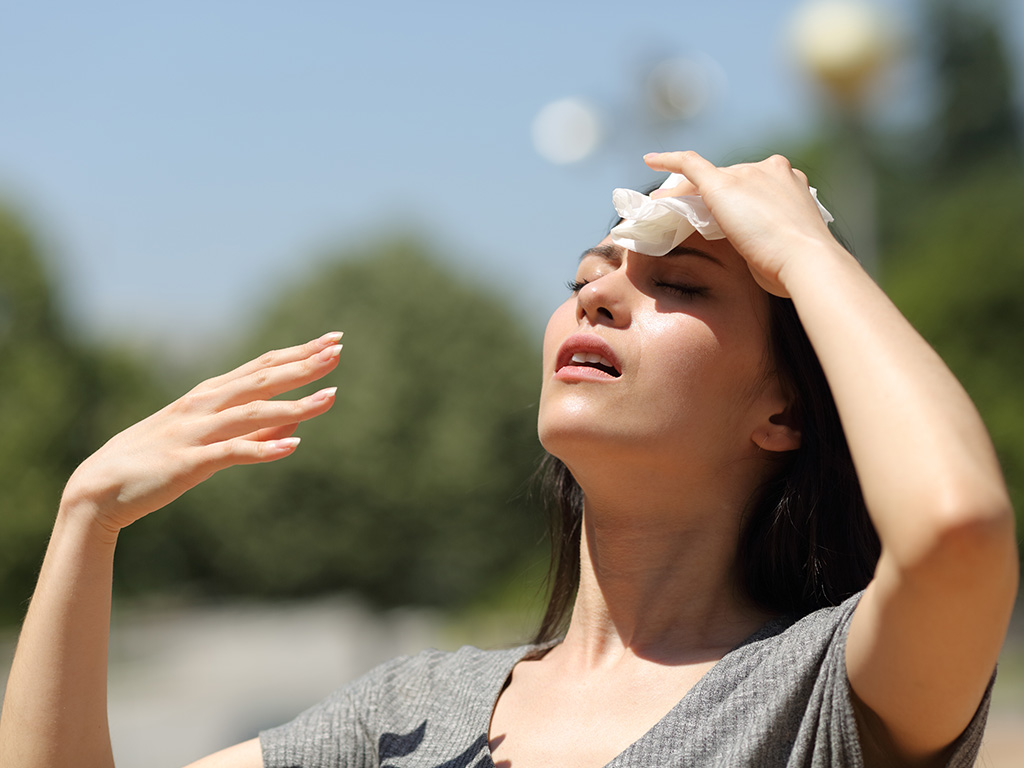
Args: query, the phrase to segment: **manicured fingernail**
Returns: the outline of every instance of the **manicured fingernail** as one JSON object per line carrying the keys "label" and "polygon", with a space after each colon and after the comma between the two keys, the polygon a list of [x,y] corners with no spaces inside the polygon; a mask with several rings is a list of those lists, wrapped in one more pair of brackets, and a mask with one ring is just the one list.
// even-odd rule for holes
{"label": "manicured fingernail", "polygon": [[312,396],[312,400],[316,402],[323,401],[334,397],[337,391],[337,386],[333,387],[325,388],[317,392]]}
{"label": "manicured fingernail", "polygon": [[289,437],[276,440],[271,442],[270,446],[274,449],[282,451],[293,449],[299,445],[301,438],[297,437]]}
{"label": "manicured fingernail", "polygon": [[337,331],[333,331],[325,334],[318,339],[319,342],[326,343],[336,343],[343,337],[343,332]]}
{"label": "manicured fingernail", "polygon": [[319,358],[324,361],[328,361],[340,355],[343,345],[336,344],[322,350],[319,354]]}

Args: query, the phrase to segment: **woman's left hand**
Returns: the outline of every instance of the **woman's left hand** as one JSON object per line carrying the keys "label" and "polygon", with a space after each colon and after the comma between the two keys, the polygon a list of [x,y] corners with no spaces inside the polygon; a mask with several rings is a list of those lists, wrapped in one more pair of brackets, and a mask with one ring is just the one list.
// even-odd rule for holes
{"label": "woman's left hand", "polygon": [[746,260],[753,276],[760,286],[772,294],[787,297],[789,293],[785,286],[786,274],[793,261],[822,245],[838,248],[809,190],[807,178],[801,171],[794,169],[786,158],[776,155],[759,162],[718,168],[694,151],[650,153],[643,158],[651,169],[683,174],[688,180],[674,188],[657,190],[651,196],[655,198],[699,194],[712,212],[729,241]]}

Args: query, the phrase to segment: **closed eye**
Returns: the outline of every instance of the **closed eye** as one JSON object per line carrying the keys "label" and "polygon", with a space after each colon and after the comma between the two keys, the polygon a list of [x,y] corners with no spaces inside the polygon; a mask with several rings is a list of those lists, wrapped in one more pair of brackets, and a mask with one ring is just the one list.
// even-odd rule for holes
{"label": "closed eye", "polygon": [[579,292],[582,288],[586,286],[589,282],[588,280],[571,280],[566,283],[566,285],[572,294],[574,294]]}
{"label": "closed eye", "polygon": [[654,285],[658,288],[664,289],[685,297],[705,297],[708,293],[708,288],[703,286],[699,286],[687,284],[673,284],[655,280]]}

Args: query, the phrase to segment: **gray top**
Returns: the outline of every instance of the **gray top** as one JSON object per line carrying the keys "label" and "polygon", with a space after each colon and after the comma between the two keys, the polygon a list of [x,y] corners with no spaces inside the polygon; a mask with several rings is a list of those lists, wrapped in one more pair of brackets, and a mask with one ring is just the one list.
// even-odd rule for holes
{"label": "gray top", "polygon": [[[661,721],[609,763],[609,768],[648,768],[670,766],[863,766],[863,761],[845,668],[844,645],[858,595],[836,607],[819,610],[803,618],[773,620],[720,660]],[[299,716],[294,722],[260,734],[265,768],[469,768],[493,768],[487,743],[488,726],[495,703],[515,664],[536,647],[525,646],[511,650],[485,651],[467,646],[454,653],[433,650],[388,662]],[[947,766],[972,766],[980,745],[988,708],[990,690],[970,725],[958,741]]]}

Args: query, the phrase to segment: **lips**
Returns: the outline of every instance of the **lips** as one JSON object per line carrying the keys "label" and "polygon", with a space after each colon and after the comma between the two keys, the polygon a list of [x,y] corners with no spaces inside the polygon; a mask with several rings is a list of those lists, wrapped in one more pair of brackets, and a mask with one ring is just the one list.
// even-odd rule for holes
{"label": "lips", "polygon": [[614,351],[604,340],[592,333],[577,333],[567,339],[560,348],[556,359],[555,374],[558,379],[614,380],[622,375],[622,367]]}

